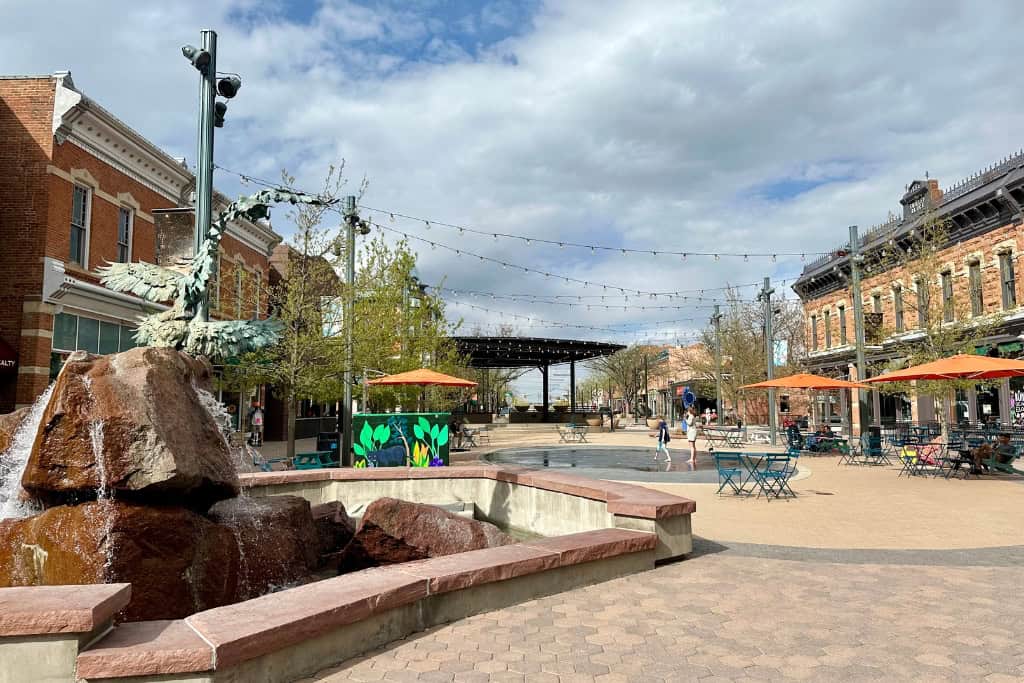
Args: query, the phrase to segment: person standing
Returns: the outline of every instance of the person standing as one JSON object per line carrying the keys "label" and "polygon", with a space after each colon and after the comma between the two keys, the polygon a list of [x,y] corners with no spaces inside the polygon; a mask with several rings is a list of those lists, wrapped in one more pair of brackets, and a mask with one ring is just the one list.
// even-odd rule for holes
{"label": "person standing", "polygon": [[687,438],[689,443],[690,453],[690,464],[695,467],[697,463],[696,459],[697,453],[696,440],[697,442],[698,419],[692,407],[691,407],[686,416]]}
{"label": "person standing", "polygon": [[657,448],[655,455],[655,460],[657,460],[659,454],[664,451],[667,461],[671,463],[671,456],[667,444],[671,439],[668,427],[663,415],[658,415],[658,430],[657,437],[658,441]]}

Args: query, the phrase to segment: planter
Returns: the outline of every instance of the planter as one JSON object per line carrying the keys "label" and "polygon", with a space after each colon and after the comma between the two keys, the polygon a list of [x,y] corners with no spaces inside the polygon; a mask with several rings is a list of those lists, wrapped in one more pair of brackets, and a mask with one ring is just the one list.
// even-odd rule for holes
{"label": "planter", "polygon": [[656,419],[652,418],[647,418],[646,421],[647,426],[652,429],[657,429],[660,421]]}
{"label": "planter", "polygon": [[603,417],[592,417],[590,418],[586,418],[586,425],[593,427],[601,427],[603,424]]}
{"label": "planter", "polygon": [[568,406],[564,405],[552,405],[553,408],[556,413],[563,413],[567,412]]}
{"label": "planter", "polygon": [[530,407],[529,405],[515,405],[514,408],[517,412],[523,413],[528,411]]}

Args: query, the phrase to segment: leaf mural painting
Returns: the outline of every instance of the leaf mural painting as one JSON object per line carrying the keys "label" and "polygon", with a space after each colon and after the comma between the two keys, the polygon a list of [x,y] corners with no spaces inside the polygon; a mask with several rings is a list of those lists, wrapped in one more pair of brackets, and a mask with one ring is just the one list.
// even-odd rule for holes
{"label": "leaf mural painting", "polygon": [[389,414],[362,414],[354,416],[353,428],[357,438],[353,444],[356,466],[365,467],[405,466],[422,467],[446,466],[448,462],[450,432],[448,422],[450,415],[446,413],[416,414],[393,413]]}

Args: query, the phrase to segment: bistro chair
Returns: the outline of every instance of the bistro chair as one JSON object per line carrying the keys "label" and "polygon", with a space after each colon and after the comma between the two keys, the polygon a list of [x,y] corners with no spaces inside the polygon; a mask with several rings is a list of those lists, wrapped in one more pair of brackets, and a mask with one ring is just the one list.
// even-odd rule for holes
{"label": "bistro chair", "polygon": [[714,459],[719,481],[718,495],[722,493],[726,486],[730,487],[734,495],[743,494],[742,483],[745,470],[742,460],[742,455],[738,453],[720,452],[713,452]]}
{"label": "bistro chair", "polygon": [[754,469],[752,473],[760,489],[758,497],[763,493],[768,499],[778,498],[782,495],[797,496],[788,483],[796,470],[797,457],[788,455],[768,455],[764,461],[764,469]]}

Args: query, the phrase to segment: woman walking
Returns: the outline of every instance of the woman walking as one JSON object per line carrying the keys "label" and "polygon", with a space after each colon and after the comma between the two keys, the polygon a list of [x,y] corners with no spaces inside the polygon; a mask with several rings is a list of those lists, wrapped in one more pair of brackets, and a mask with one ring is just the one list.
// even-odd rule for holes
{"label": "woman walking", "polygon": [[657,449],[655,455],[655,460],[657,460],[659,454],[664,451],[667,461],[671,463],[671,456],[667,444],[671,439],[668,427],[663,415],[659,415],[657,419],[659,420],[658,425],[658,431],[657,435],[658,441]]}
{"label": "woman walking", "polygon": [[695,468],[697,464],[697,446],[696,448],[697,434],[699,421],[692,406],[686,415],[687,437],[691,455],[689,463]]}

